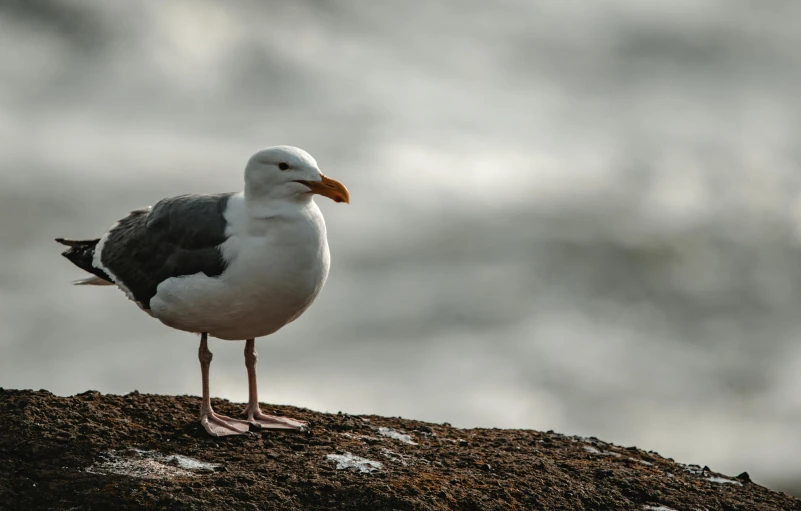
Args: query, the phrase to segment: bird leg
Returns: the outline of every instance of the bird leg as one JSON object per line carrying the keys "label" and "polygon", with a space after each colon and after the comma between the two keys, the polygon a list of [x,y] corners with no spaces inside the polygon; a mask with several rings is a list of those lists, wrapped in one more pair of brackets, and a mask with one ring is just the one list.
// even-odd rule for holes
{"label": "bird leg", "polygon": [[249,393],[249,399],[247,407],[245,411],[248,417],[247,421],[255,426],[265,429],[277,429],[304,430],[308,423],[288,418],[269,415],[262,413],[259,406],[258,397],[256,367],[258,359],[258,355],[255,348],[255,339],[247,339],[244,352],[245,358],[245,362],[248,375]]}
{"label": "bird leg", "polygon": [[249,426],[248,422],[217,414],[213,411],[210,400],[209,385],[209,374],[210,364],[213,357],[212,353],[208,350],[207,333],[202,333],[198,354],[201,366],[202,380],[202,400],[200,412],[202,425],[209,434],[216,437],[247,434],[249,431]]}

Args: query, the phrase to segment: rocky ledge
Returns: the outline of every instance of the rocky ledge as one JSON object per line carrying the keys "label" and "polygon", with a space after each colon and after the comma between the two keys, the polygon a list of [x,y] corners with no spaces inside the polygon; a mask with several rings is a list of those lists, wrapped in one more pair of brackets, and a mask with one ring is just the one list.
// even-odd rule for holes
{"label": "rocky ledge", "polygon": [[[394,510],[749,510],[801,510],[801,501],[751,482],[746,473],[735,477],[715,473],[705,467],[688,466],[633,447],[621,447],[595,439],[523,430],[463,429],[411,420],[364,415],[328,414],[284,406],[262,407],[276,414],[296,417],[311,423],[307,433],[256,432],[247,437],[209,438],[197,423],[198,397],[131,394],[120,396],[90,392],[62,398],[45,391],[0,390],[0,510],[62,509],[79,510],[133,509]],[[212,403],[222,413],[239,417],[243,406],[218,399]]]}

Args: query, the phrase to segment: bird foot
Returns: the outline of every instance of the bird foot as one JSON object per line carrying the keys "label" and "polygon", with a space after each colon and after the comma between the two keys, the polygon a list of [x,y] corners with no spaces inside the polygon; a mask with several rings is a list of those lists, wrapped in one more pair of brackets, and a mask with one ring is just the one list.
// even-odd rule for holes
{"label": "bird foot", "polygon": [[214,437],[220,437],[236,435],[244,435],[249,434],[250,426],[249,422],[220,415],[212,411],[201,414],[201,423],[207,432]]}
{"label": "bird foot", "polygon": [[289,418],[264,414],[258,408],[254,411],[248,411],[248,420],[247,422],[261,429],[277,429],[303,431],[307,429],[308,423],[304,421],[301,421]]}

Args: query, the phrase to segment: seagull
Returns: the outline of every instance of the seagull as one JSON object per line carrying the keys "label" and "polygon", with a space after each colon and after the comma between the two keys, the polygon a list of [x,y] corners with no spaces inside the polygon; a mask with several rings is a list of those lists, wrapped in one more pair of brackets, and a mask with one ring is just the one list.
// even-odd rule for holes
{"label": "seagull", "polygon": [[[255,338],[270,335],[299,317],[318,296],[329,274],[330,260],[324,217],[312,197],[317,194],[339,203],[351,201],[345,185],[322,174],[314,158],[298,147],[274,146],[255,152],[245,167],[243,193],[189,194],[166,198],[149,207],[134,210],[98,239],[85,240],[55,239],[69,248],[62,255],[92,276],[73,282],[79,285],[116,285],[142,310],[173,329],[200,334],[199,358],[202,380],[201,424],[211,436],[247,435],[251,428],[304,430],[306,422],[265,414],[260,410],[257,387]],[[218,414],[211,407],[209,388],[209,372],[212,355],[208,347],[208,336],[224,340],[245,340],[244,358],[248,377],[249,400],[245,410],[247,421]]]}

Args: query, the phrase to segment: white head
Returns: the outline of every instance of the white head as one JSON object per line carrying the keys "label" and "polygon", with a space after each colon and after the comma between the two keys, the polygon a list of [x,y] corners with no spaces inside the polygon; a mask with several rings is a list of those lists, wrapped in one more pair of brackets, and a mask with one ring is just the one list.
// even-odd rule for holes
{"label": "white head", "polygon": [[258,151],[248,161],[245,171],[245,195],[248,201],[277,200],[293,200],[307,203],[315,193],[330,198],[336,202],[349,202],[349,192],[340,182],[322,175],[314,158],[302,149],[290,146],[275,146]]}

